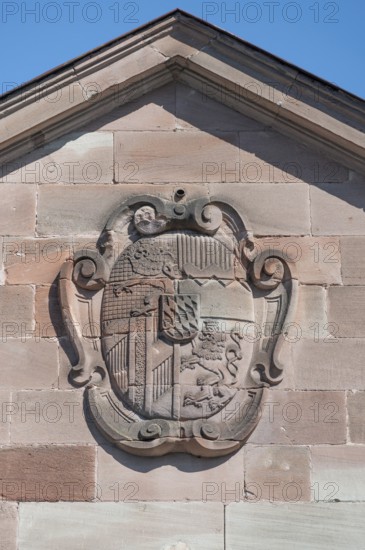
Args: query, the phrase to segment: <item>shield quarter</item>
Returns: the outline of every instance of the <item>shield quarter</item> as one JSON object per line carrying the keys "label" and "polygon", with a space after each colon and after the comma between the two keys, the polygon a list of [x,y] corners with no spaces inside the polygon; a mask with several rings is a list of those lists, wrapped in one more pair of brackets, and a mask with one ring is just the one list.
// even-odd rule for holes
{"label": "shield quarter", "polygon": [[181,295],[163,295],[160,297],[161,317],[161,331],[164,336],[172,341],[179,342],[185,342],[191,340],[197,335],[199,328],[198,324],[199,316],[199,295]]}

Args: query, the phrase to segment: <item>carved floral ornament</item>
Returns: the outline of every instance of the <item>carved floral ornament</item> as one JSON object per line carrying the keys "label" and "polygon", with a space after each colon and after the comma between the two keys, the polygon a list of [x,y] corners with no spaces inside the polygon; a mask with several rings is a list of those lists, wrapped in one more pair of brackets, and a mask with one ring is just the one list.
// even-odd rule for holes
{"label": "carved floral ornament", "polygon": [[59,292],[64,322],[78,357],[78,364],[72,368],[70,376],[72,384],[85,387],[85,397],[96,425],[106,438],[122,449],[134,454],[156,456],[172,452],[186,452],[200,456],[217,456],[229,454],[242,446],[256,426],[265,388],[281,383],[284,367],[280,359],[285,327],[293,320],[298,284],[291,264],[278,252],[257,252],[249,233],[238,213],[229,205],[204,198],[190,200],[181,188],[171,201],[147,195],[132,198],[121,204],[108,221],[98,243],[98,250],[82,250],[67,260],[61,270]]}

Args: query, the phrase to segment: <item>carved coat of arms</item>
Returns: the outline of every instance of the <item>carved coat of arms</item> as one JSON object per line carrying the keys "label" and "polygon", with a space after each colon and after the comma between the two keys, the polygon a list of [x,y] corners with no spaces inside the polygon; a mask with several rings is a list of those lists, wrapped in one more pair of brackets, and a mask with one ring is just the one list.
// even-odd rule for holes
{"label": "carved coat of arms", "polygon": [[280,357],[284,325],[293,318],[297,285],[292,269],[280,254],[272,251],[259,254],[243,221],[231,206],[202,198],[189,201],[180,189],[170,201],[147,195],[133,198],[120,205],[108,221],[98,243],[98,250],[85,250],[66,261],[60,275],[60,300],[64,320],[78,357],[78,364],[72,368],[71,377],[74,384],[85,387],[89,408],[100,431],[118,447],[135,454],[156,456],[171,452],[187,452],[201,456],[218,456],[233,452],[246,441],[259,419],[258,413],[265,387],[279,383],[284,375]]}

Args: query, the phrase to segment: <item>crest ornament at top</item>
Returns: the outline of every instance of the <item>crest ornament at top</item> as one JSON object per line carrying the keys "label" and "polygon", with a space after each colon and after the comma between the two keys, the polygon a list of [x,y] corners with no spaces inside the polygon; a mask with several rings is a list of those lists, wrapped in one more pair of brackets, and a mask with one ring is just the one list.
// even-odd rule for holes
{"label": "crest ornament at top", "polygon": [[257,253],[243,220],[231,206],[203,197],[191,201],[182,189],[171,200],[145,195],[125,201],[109,219],[99,241],[99,250],[82,250],[65,262],[61,272],[59,293],[64,321],[78,356],[78,364],[72,368],[71,375],[74,384],[85,387],[89,407],[99,430],[118,447],[135,454],[156,456],[171,452],[186,452],[200,456],[217,456],[231,453],[245,442],[259,420],[258,410],[263,397],[264,388],[281,382],[284,368],[280,360],[284,325],[292,320],[295,307],[297,284],[292,268],[278,252]]}

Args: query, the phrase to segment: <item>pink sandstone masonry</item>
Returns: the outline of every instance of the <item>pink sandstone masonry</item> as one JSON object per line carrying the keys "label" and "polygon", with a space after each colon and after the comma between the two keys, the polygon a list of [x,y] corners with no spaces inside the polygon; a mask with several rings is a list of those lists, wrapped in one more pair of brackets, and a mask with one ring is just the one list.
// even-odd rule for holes
{"label": "pink sandstone masonry", "polygon": [[[365,479],[365,227],[364,102],[310,79],[307,74],[178,11],[38,81],[0,98],[6,122],[0,145],[0,331],[0,550],[65,549],[128,548],[177,550],[263,548],[360,548],[364,547]],[[255,401],[255,414],[242,420],[241,405]],[[289,96],[290,85],[295,79],[301,91],[300,99]],[[55,89],[60,91],[57,104],[45,100]],[[238,323],[249,325],[238,337],[234,331]],[[44,98],[36,102],[36,87],[42,85]],[[275,99],[268,92],[272,81],[277,82]],[[89,94],[91,82],[98,83],[98,94]],[[110,408],[95,407],[103,398]],[[256,93],[247,83],[257,82]]]}

